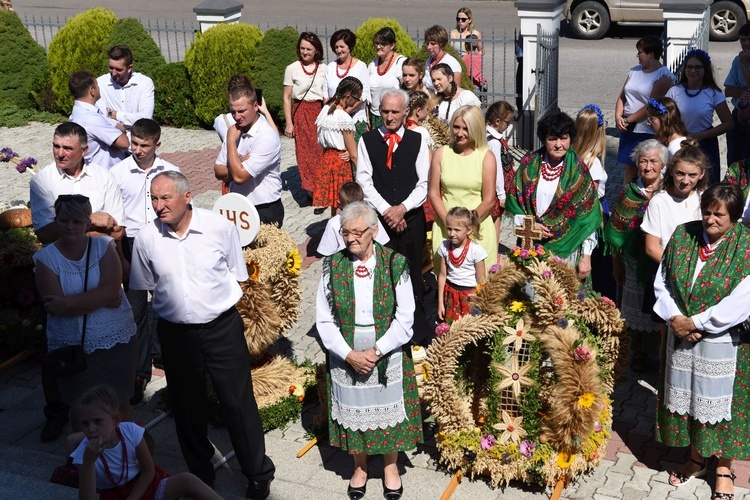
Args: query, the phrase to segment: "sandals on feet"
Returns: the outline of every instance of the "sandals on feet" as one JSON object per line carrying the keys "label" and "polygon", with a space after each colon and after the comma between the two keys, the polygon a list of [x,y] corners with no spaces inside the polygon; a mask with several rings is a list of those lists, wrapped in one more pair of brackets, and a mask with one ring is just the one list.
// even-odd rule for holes
{"label": "sandals on feet", "polygon": [[[686,484],[694,477],[698,478],[704,476],[707,471],[707,461],[699,462],[695,460],[691,457],[689,461],[700,466],[700,469],[689,475],[682,472],[678,469],[673,471],[669,474],[669,484],[673,486],[678,487]],[[727,500],[732,500],[731,498]]]}
{"label": "sandals on feet", "polygon": [[[734,500],[734,493],[729,493],[715,492],[711,500]],[[736,477],[733,471],[730,470],[730,474],[725,474],[715,473],[716,477],[723,477],[730,478],[733,484]]]}

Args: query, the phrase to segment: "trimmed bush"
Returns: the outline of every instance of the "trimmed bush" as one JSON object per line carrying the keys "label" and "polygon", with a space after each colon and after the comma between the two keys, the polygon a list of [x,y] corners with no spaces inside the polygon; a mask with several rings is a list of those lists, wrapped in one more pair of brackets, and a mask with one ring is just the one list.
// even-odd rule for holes
{"label": "trimmed bush", "polygon": [[227,109],[226,88],[230,77],[238,73],[244,73],[251,75],[252,62],[256,54],[258,46],[264,35],[257,26],[237,23],[238,24],[221,24],[211,28],[196,38],[185,55],[185,65],[190,76],[196,115],[202,124],[211,125],[215,117]]}
{"label": "trimmed bush", "polygon": [[83,69],[98,70],[108,61],[105,48],[116,20],[114,13],[102,8],[92,8],[68,20],[65,26],[58,32],[50,43],[48,56],[51,72],[52,89],[57,99],[55,106],[56,110],[65,114],[69,114],[72,108],[74,100],[68,89],[68,78],[70,74]]}
{"label": "trimmed bush", "polygon": [[184,63],[178,62],[163,65],[157,68],[152,76],[155,88],[155,101],[154,118],[159,124],[180,127],[186,127],[193,128],[198,126],[198,120],[195,114],[194,104],[192,98],[191,86],[188,73]]}
{"label": "trimmed bush", "polygon": [[[161,53],[159,48],[150,35],[137,19],[133,18],[125,18],[116,20],[106,47],[107,51],[117,45],[127,45],[133,54],[133,70],[153,78],[156,70],[166,64],[165,59]],[[105,59],[105,63],[98,74],[103,74],[108,72],[108,60]]]}
{"label": "trimmed bush", "polygon": [[33,81],[47,69],[48,65],[44,49],[36,43],[15,12],[4,9],[0,9],[0,60],[0,100],[22,109],[33,108],[33,101],[29,93]]}
{"label": "trimmed bush", "polygon": [[31,83],[29,94],[35,108],[40,111],[53,113],[57,109],[56,105],[57,99],[52,88],[52,82],[51,71],[48,64],[43,71],[37,74]]}
{"label": "trimmed bush", "polygon": [[263,97],[270,112],[282,127],[284,122],[283,103],[283,78],[286,67],[298,59],[296,52],[296,44],[300,34],[292,26],[281,29],[272,28],[267,30],[262,41],[259,46],[252,65],[252,72],[255,86],[263,90]]}
{"label": "trimmed bush", "polygon": [[355,32],[357,42],[353,51],[353,55],[367,64],[373,60],[377,55],[373,43],[373,37],[379,30],[385,27],[389,27],[394,30],[396,37],[396,42],[395,51],[407,57],[412,57],[416,55],[418,51],[418,46],[405,31],[400,25],[397,20],[390,18],[370,18],[361,25]]}
{"label": "trimmed bush", "polygon": [[[458,53],[450,43],[445,47],[445,51],[450,55],[457,59],[462,69],[460,86],[464,89],[473,91],[473,85],[470,78],[468,69]],[[422,61],[426,61],[429,56],[426,42],[423,44],[416,57],[420,58]]]}

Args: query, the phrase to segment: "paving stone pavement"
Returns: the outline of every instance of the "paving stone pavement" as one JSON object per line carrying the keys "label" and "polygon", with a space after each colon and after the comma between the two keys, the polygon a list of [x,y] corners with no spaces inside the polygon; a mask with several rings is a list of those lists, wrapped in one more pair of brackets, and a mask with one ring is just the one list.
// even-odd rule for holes
{"label": "paving stone pavement", "polygon": [[[640,385],[636,373],[628,372],[613,393],[614,422],[613,433],[602,465],[563,491],[562,499],[709,499],[714,481],[713,474],[677,489],[667,483],[667,471],[687,461],[686,449],[669,449],[653,440],[655,397]],[[75,491],[45,483],[53,467],[63,462],[64,440],[41,444],[38,436],[44,421],[38,358],[31,358],[0,375],[0,496],[7,498],[76,498]],[[306,431],[318,408],[306,406],[300,421],[266,435],[267,451],[277,465],[277,474],[272,486],[271,499],[326,499],[345,496],[346,482],[351,475],[352,463],[349,456],[324,444],[314,448],[299,460],[294,456],[307,440]],[[315,215],[299,185],[293,141],[282,137],[283,202],[286,212],[284,228],[297,243],[304,260],[302,276],[302,312],[299,322],[273,347],[296,358],[324,362],[324,356],[314,328],[314,300],[322,262],[313,255],[317,240],[325,225],[327,214]],[[210,208],[221,193],[212,168],[220,143],[214,131],[164,128],[159,152],[167,160],[181,167],[190,180],[196,206]],[[425,445],[400,456],[406,499],[428,499],[439,498],[451,477],[437,468],[433,426],[425,424]],[[51,145],[54,126],[34,123],[25,127],[0,130],[0,147],[12,147],[21,157],[35,156],[42,167],[52,162]],[[513,484],[503,489],[490,489],[485,482],[464,480],[452,497],[458,499],[520,499],[549,497],[550,490]],[[156,441],[155,462],[172,473],[186,470],[176,438],[173,423],[168,419],[149,430]],[[7,164],[0,164],[9,170],[0,189],[0,206],[27,202],[30,173],[18,174]],[[218,470],[216,488],[226,498],[241,498],[247,485],[234,459]],[[145,424],[160,415],[156,407],[166,383],[163,372],[155,369],[154,378],[147,388],[145,403],[135,409],[135,419]],[[617,136],[610,133],[607,140],[607,198],[613,203],[622,187],[622,173],[616,162]],[[738,477],[735,498],[749,500],[750,462],[736,462],[734,467]],[[232,447],[225,430],[211,428],[209,434],[217,449],[226,454]],[[369,482],[370,498],[379,497],[382,462],[372,460],[373,480]],[[656,383],[656,357],[652,356],[649,369],[640,376],[652,385]],[[503,243],[511,245],[510,226],[505,222]],[[610,111],[604,115],[611,124],[615,122]],[[573,115],[578,110],[565,110]]]}

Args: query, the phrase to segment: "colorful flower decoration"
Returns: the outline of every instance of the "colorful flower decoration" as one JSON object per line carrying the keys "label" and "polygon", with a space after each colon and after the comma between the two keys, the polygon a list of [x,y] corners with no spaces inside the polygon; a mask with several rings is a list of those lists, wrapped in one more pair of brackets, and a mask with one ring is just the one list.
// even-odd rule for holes
{"label": "colorful flower decoration", "polygon": [[498,263],[491,265],[488,272],[493,274],[500,270],[501,266],[500,263]]}
{"label": "colorful flower decoration", "polygon": [[690,49],[686,54],[683,60],[683,64],[689,59],[697,55],[702,56],[705,60],[707,65],[711,65],[711,59],[708,53],[700,49]]}
{"label": "colorful flower decoration", "polygon": [[20,159],[18,154],[14,152],[11,148],[7,147],[0,149],[0,162],[12,162],[16,164],[16,170],[20,173],[24,173],[27,169],[31,169],[32,173],[36,173],[34,168],[38,163],[35,158],[31,157]]}
{"label": "colorful flower decoration", "polygon": [[595,397],[593,393],[587,392],[578,397],[578,405],[584,408],[590,408],[593,403],[595,402]]}
{"label": "colorful flower decoration", "polygon": [[518,301],[513,301],[511,304],[511,311],[514,312],[518,313],[523,312],[526,310],[526,306],[522,302]]}
{"label": "colorful flower decoration", "polygon": [[601,127],[605,124],[604,116],[602,111],[597,105],[593,104],[588,104],[579,109],[578,115],[580,115],[582,111],[587,110],[591,110],[595,112],[597,117],[597,125]]}
{"label": "colorful flower decoration", "polygon": [[531,457],[536,447],[536,443],[530,442],[526,440],[523,440],[520,445],[520,453],[528,458]]}
{"label": "colorful flower decoration", "polygon": [[551,279],[553,275],[551,270],[544,270],[542,273],[542,277],[547,280]]}
{"label": "colorful flower decoration", "polygon": [[603,428],[603,427],[599,421],[595,421],[594,424],[594,428],[596,432],[602,432]]}
{"label": "colorful flower decoration", "polygon": [[443,322],[438,325],[435,330],[435,335],[439,337],[440,336],[444,335],[446,333],[450,330],[450,325],[447,323]]}
{"label": "colorful flower decoration", "polygon": [[253,260],[249,260],[251,261],[246,264],[247,266],[248,274],[251,279],[256,282],[259,280],[259,276],[260,270],[259,264]]}
{"label": "colorful flower decoration", "polygon": [[602,296],[601,299],[602,302],[614,308],[616,307],[616,306],[615,302],[608,297],[604,296]]}
{"label": "colorful flower decoration", "polygon": [[557,465],[562,469],[568,469],[572,464],[574,460],[574,455],[566,453],[559,453],[557,459]]}
{"label": "colorful flower decoration", "polygon": [[586,361],[591,359],[591,353],[588,348],[581,346],[573,348],[573,356],[576,361]]}
{"label": "colorful flower decoration", "polygon": [[667,108],[662,104],[655,99],[653,98],[649,98],[647,105],[654,109],[655,109],[660,116],[667,114]]}
{"label": "colorful flower decoration", "polygon": [[533,365],[529,364],[519,367],[518,356],[512,356],[510,368],[497,363],[492,363],[491,367],[503,377],[501,381],[496,385],[495,390],[499,392],[506,388],[511,388],[515,399],[519,401],[522,387],[525,386],[531,387],[536,385],[535,381],[526,376],[526,375]]}
{"label": "colorful flower decoration", "polygon": [[293,249],[287,253],[286,264],[286,268],[289,273],[294,275],[298,275],[301,269],[302,261],[301,255],[297,249]]}
{"label": "colorful flower decoration", "polygon": [[511,417],[506,411],[502,411],[501,414],[502,422],[499,422],[493,425],[493,428],[502,432],[499,438],[499,443],[504,444],[510,441],[516,444],[520,444],[522,438],[526,436],[527,432],[522,428],[523,417],[519,416],[515,418]]}
{"label": "colorful flower decoration", "polygon": [[536,338],[526,331],[523,319],[519,319],[515,328],[513,328],[506,326],[502,329],[508,334],[503,340],[503,345],[508,345],[512,344],[515,351],[517,352],[521,349],[524,340],[531,342]]}
{"label": "colorful flower decoration", "polygon": [[497,441],[496,437],[494,435],[490,434],[486,434],[482,437],[481,442],[481,448],[484,450],[488,450],[492,449],[495,445]]}
{"label": "colorful flower decoration", "polygon": [[8,147],[3,147],[5,148],[0,149],[0,162],[8,162],[12,160],[10,159],[17,158],[19,155],[12,150],[12,149]]}

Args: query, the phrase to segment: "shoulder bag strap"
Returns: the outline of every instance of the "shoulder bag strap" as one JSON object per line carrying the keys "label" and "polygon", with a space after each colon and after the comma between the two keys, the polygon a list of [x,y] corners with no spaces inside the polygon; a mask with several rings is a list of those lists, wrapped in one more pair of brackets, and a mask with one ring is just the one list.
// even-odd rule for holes
{"label": "shoulder bag strap", "polygon": [[[84,290],[84,294],[87,290],[88,286],[89,265],[90,259],[91,247],[92,241],[92,237],[88,237],[88,241],[86,253],[85,267]],[[87,317],[86,313],[83,318],[82,335],[81,346],[83,350],[84,347],[85,337],[86,331]]]}

